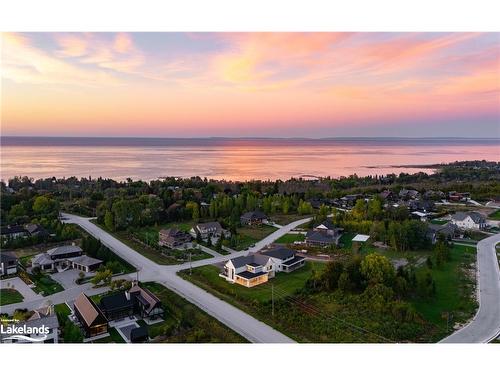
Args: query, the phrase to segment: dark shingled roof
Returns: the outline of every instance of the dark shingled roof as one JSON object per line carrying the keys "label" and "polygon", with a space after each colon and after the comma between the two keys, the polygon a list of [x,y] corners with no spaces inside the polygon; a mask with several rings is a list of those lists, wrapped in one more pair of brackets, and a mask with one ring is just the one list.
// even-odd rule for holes
{"label": "dark shingled roof", "polygon": [[285,247],[278,247],[268,250],[262,251],[262,255],[265,255],[274,258],[280,259],[282,260],[287,259],[294,256],[295,255],[295,251],[287,248]]}
{"label": "dark shingled roof", "polygon": [[268,274],[265,272],[259,272],[253,273],[248,271],[244,271],[237,274],[237,275],[248,280],[257,277]]}
{"label": "dark shingled roof", "polygon": [[15,261],[18,259],[15,255],[14,253],[10,252],[1,251],[0,254],[0,262],[3,263],[7,263],[10,261]]}
{"label": "dark shingled roof", "polygon": [[473,221],[477,224],[485,222],[485,218],[480,213],[476,212],[458,212],[452,216],[453,219],[458,221],[462,221],[468,217],[469,215]]}
{"label": "dark shingled roof", "polygon": [[0,227],[0,235],[8,235],[20,233],[28,233],[25,228],[21,225],[14,225],[10,226]]}
{"label": "dark shingled roof", "polygon": [[135,342],[146,341],[149,337],[148,330],[146,326],[140,326],[131,330],[130,335],[130,340],[133,344]]}
{"label": "dark shingled roof", "polygon": [[331,243],[331,244],[335,243],[335,238],[332,236],[325,235],[322,233],[318,231],[308,231],[306,235],[306,241],[310,241],[327,243]]}
{"label": "dark shingled roof", "polygon": [[231,259],[230,259],[236,269],[237,268],[242,267],[248,264],[250,264],[265,265],[270,257],[264,255],[258,254],[253,254],[251,255],[245,256],[241,256]]}
{"label": "dark shingled roof", "polygon": [[259,211],[251,211],[244,213],[241,217],[241,219],[245,219],[250,220],[266,219],[267,217],[263,212]]}
{"label": "dark shingled roof", "polygon": [[289,266],[297,263],[305,259],[304,257],[300,256],[295,256],[295,257],[285,262],[283,262],[283,265],[285,265]]}
{"label": "dark shingled roof", "polygon": [[106,311],[110,311],[118,309],[124,309],[133,307],[133,302],[131,299],[127,299],[125,292],[122,292],[102,297],[100,304],[102,310]]}

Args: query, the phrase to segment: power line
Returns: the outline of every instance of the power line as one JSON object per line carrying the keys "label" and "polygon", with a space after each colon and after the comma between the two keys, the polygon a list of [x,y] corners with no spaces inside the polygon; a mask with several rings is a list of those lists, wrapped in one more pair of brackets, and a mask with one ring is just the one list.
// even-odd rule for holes
{"label": "power line", "polygon": [[343,324],[347,326],[351,329],[361,333],[366,334],[372,335],[386,342],[395,342],[381,335],[349,322],[343,319],[337,317],[333,315],[329,315],[323,312],[316,307],[310,304],[308,304],[302,301],[287,294],[287,292],[278,287],[274,287],[274,293],[276,293],[283,298],[285,298],[294,303],[313,312],[317,316],[318,316]]}

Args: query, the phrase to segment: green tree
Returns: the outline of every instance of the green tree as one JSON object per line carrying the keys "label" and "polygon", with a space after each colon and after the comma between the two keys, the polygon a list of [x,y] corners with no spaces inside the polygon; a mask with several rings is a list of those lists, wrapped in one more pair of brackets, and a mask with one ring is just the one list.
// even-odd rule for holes
{"label": "green tree", "polygon": [[326,290],[335,290],[338,286],[338,282],[341,275],[344,270],[343,264],[337,261],[333,261],[328,263],[322,275],[323,284]]}
{"label": "green tree", "polygon": [[57,202],[54,200],[45,196],[39,196],[35,198],[32,209],[35,213],[40,214],[47,214],[57,210],[58,206]]}
{"label": "green tree", "polygon": [[112,278],[112,271],[106,268],[102,270],[98,270],[94,276],[91,280],[92,284],[97,285],[101,284],[101,283],[105,285],[110,283],[110,282]]}
{"label": "green tree", "polygon": [[392,285],[395,275],[395,270],[388,258],[382,255],[375,253],[371,253],[365,257],[361,263],[361,272],[371,285],[378,284],[378,283],[390,286]]}
{"label": "green tree", "polygon": [[104,223],[106,227],[109,231],[114,231],[115,228],[114,223],[114,217],[112,212],[107,210],[104,216]]}

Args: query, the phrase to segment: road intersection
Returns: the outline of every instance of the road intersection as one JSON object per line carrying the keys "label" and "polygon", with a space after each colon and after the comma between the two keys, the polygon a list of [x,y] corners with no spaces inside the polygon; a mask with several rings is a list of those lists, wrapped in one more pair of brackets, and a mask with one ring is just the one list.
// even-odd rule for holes
{"label": "road intersection", "polygon": [[125,260],[136,267],[140,281],[151,281],[158,282],[177,293],[250,341],[258,343],[290,343],[294,341],[278,331],[222,300],[178,276],[177,272],[185,269],[222,262],[235,257],[258,251],[272,243],[292,229],[311,220],[311,218],[302,219],[281,227],[257,243],[249,250],[223,256],[218,254],[212,258],[170,266],[160,265],[143,256],[101,228],[90,221],[92,219],[69,214],[62,214],[65,222],[77,224],[94,237],[100,239],[102,243]]}
{"label": "road intersection", "polygon": [[[290,343],[294,341],[278,331],[222,300],[177,275],[179,271],[187,269],[222,262],[232,258],[256,252],[273,243],[280,237],[297,227],[310,221],[311,217],[295,221],[281,227],[257,243],[248,250],[227,255],[213,254],[212,258],[176,265],[160,265],[145,257],[93,223],[91,219],[65,213],[61,216],[66,222],[77,224],[125,260],[136,267],[139,272],[124,276],[129,278],[138,276],[140,281],[151,281],[160,283],[186,299],[250,341],[256,343]],[[443,343],[478,343],[492,341],[500,332],[500,272],[495,247],[500,240],[500,233],[480,241],[477,245],[478,293],[480,306],[474,319],[467,325],[441,341]],[[45,298],[0,307],[0,312],[11,313],[17,308],[37,308],[46,300],[50,299],[52,303],[60,303],[76,298],[79,293],[97,294],[107,290],[102,288],[94,289],[88,284],[69,289]]]}

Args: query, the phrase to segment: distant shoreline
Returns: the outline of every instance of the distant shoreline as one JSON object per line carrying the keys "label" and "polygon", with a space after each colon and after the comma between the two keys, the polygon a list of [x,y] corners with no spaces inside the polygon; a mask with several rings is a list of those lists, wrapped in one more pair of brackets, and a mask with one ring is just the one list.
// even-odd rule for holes
{"label": "distant shoreline", "polygon": [[461,144],[465,145],[472,144],[500,145],[500,139],[482,138],[436,137],[431,138],[379,137],[344,137],[308,138],[292,137],[288,138],[270,137],[197,137],[191,138],[115,137],[69,137],[59,136],[55,137],[47,136],[0,136],[0,145],[12,147],[21,146],[88,146],[92,147],[107,146],[132,146],[141,147],[176,146],[180,147],[187,146],[220,145],[231,146],[246,145],[251,146],[266,145],[283,146],[300,144],[307,145],[322,145],[341,144],[346,145],[365,144],[388,145],[397,144],[412,145]]}

